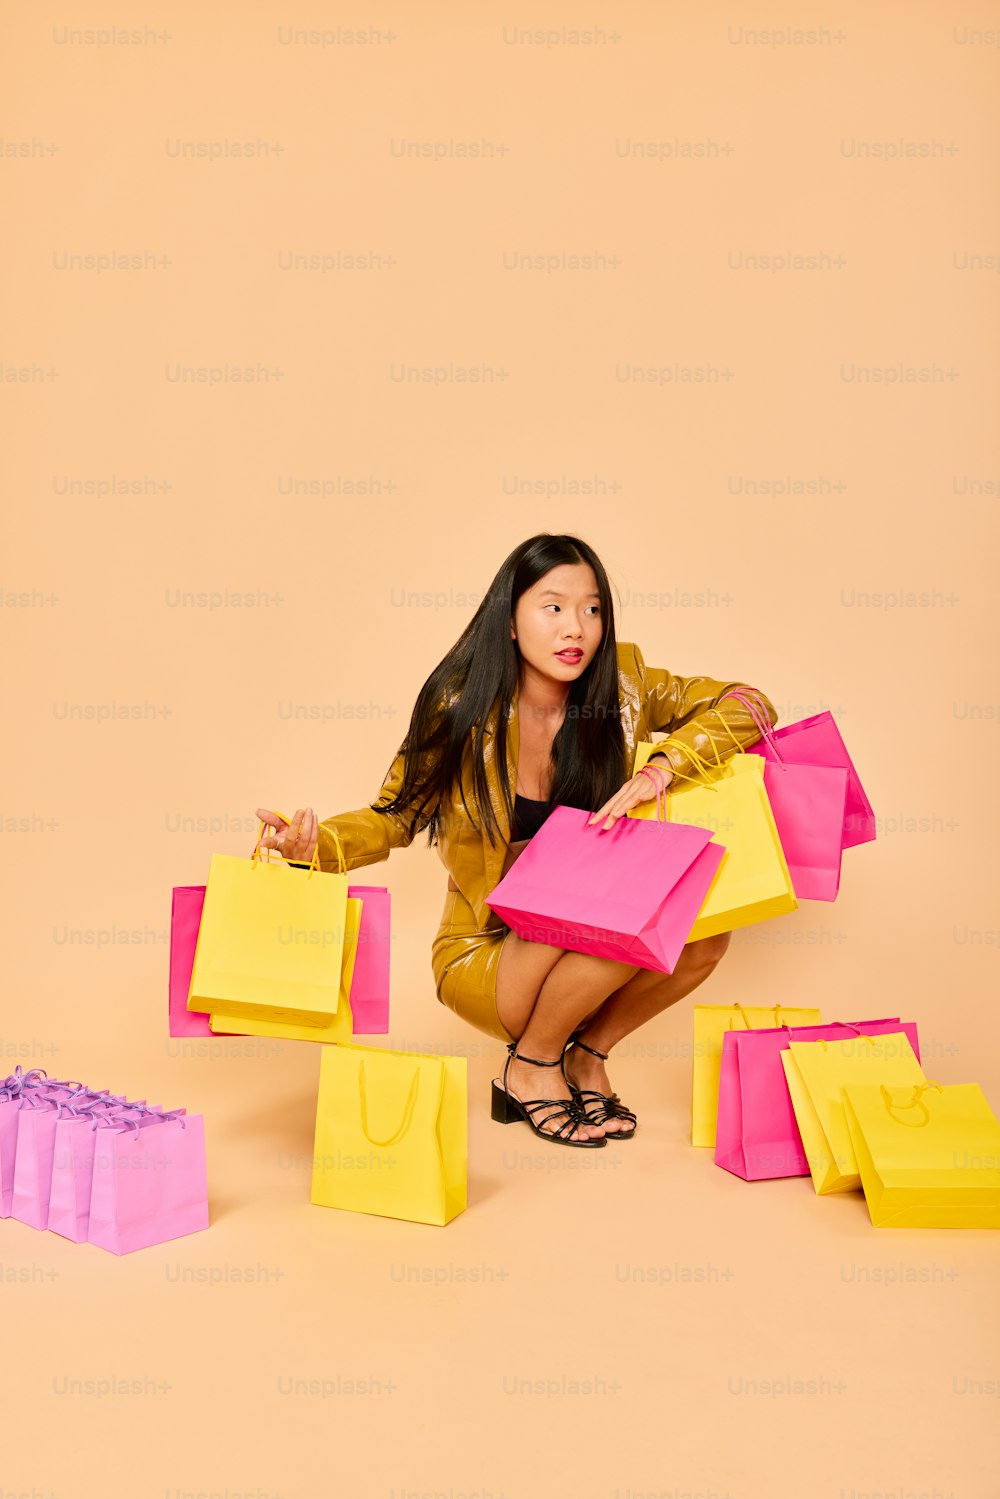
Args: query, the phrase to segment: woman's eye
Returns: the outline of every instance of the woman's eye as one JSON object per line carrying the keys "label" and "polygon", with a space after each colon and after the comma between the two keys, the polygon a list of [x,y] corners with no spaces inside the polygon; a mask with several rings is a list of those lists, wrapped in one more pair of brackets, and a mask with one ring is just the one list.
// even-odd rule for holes
{"label": "woman's eye", "polygon": [[[543,607],[550,608],[555,608],[559,610],[560,606],[554,603]],[[600,611],[600,605],[594,605],[592,606],[587,607],[598,612]]]}

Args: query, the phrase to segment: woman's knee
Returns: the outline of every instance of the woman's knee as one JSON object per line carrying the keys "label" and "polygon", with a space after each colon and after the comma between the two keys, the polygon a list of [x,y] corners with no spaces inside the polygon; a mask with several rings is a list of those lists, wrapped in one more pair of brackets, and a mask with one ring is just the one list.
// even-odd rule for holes
{"label": "woman's knee", "polygon": [[550,973],[564,954],[564,949],[523,940],[511,931],[505,937],[502,943],[497,967],[495,989],[497,1011],[502,1025],[514,1036],[520,1036],[524,1029]]}
{"label": "woman's knee", "polygon": [[709,937],[703,938],[687,944],[685,951],[690,955],[690,960],[699,967],[711,970],[721,960],[729,946],[732,933],[727,931]]}
{"label": "woman's knee", "polygon": [[623,985],[641,971],[640,966],[626,964],[614,959],[607,959],[596,955],[570,952],[563,955],[572,960],[577,979],[582,974],[585,983],[592,979],[597,990],[605,990],[607,995]]}

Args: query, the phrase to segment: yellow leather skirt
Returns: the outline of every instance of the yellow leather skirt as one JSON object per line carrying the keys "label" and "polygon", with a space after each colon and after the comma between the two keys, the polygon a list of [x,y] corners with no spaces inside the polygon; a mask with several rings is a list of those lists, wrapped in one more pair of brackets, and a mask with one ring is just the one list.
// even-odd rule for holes
{"label": "yellow leather skirt", "polygon": [[448,888],[440,926],[432,945],[432,964],[438,1000],[477,1029],[505,1043],[515,1040],[501,1023],[496,1004],[497,975],[503,942],[511,929],[491,911],[485,929],[479,928],[472,908],[460,891]]}

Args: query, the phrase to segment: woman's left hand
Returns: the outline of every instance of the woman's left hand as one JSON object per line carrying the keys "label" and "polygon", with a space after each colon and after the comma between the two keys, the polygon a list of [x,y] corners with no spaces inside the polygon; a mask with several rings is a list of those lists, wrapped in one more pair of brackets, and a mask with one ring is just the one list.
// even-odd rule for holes
{"label": "woman's left hand", "polygon": [[633,807],[656,798],[658,784],[664,791],[674,776],[665,761],[657,760],[649,765],[650,775],[645,775],[641,771],[624,784],[620,791],[601,808],[591,816],[586,825],[590,826],[604,818],[600,831],[613,827],[616,819]]}

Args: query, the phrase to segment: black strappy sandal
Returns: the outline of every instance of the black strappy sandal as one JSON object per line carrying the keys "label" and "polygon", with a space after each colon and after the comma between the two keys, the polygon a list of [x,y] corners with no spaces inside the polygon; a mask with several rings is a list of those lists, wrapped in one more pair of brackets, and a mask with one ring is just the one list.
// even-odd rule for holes
{"label": "black strappy sandal", "polygon": [[[580,1089],[567,1078],[563,1066],[563,1075],[574,1097],[579,1103],[584,1120],[589,1124],[600,1125],[609,1120],[620,1120],[632,1127],[605,1133],[604,1139],[629,1140],[636,1134],[637,1122],[636,1115],[622,1104],[617,1093],[607,1095],[593,1089]],[[576,1045],[605,1061],[609,1055],[585,1044],[576,1036],[571,1036],[564,1047],[563,1062],[570,1046]]]}
{"label": "black strappy sandal", "polygon": [[[507,1086],[507,1077],[510,1064],[515,1057],[537,1066],[562,1066],[562,1057],[551,1061],[532,1059],[516,1051],[517,1042],[508,1043],[508,1056],[504,1069],[502,1086],[495,1078],[492,1083],[491,1117],[495,1121],[507,1124],[523,1119],[539,1137],[563,1145],[588,1148],[601,1148],[607,1143],[604,1136],[585,1139],[572,1139],[567,1137],[575,1128],[595,1123],[586,1118],[574,1095],[569,1099],[543,1099],[524,1102],[509,1093]],[[567,1118],[553,1131],[544,1130],[539,1126],[553,1119],[562,1111]],[[530,1116],[541,1107],[550,1107],[550,1112],[538,1123]]]}

